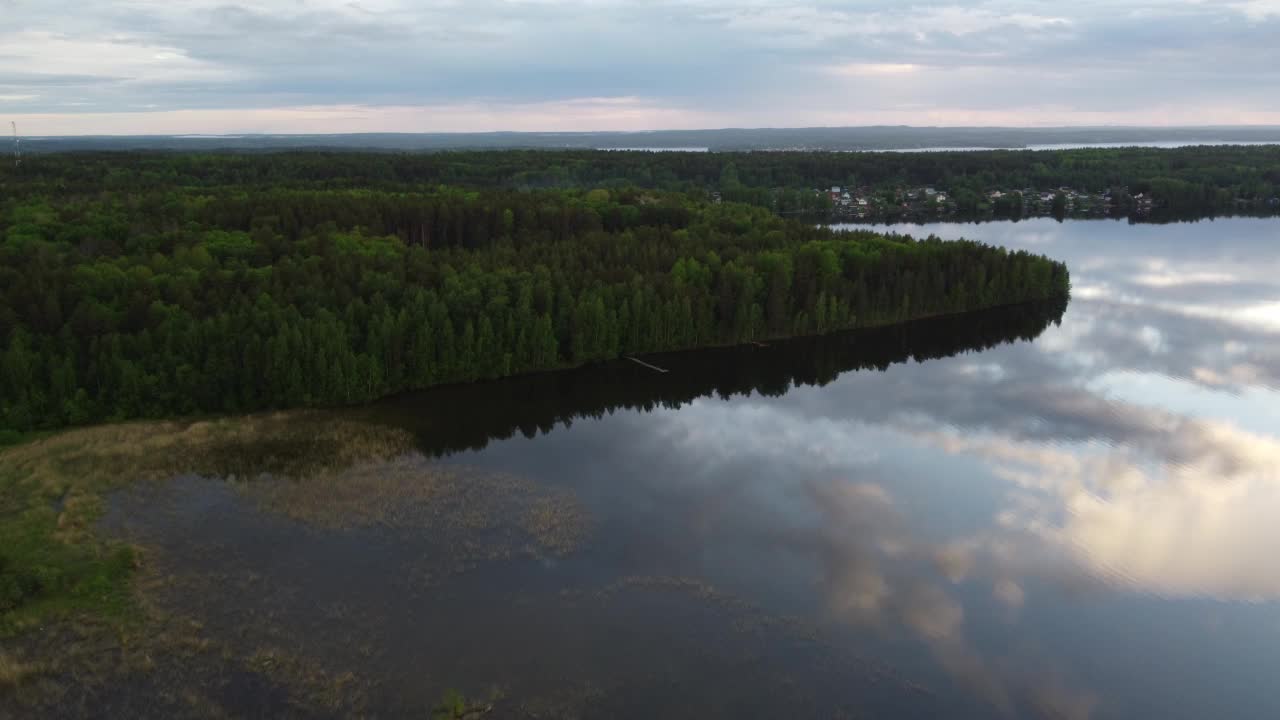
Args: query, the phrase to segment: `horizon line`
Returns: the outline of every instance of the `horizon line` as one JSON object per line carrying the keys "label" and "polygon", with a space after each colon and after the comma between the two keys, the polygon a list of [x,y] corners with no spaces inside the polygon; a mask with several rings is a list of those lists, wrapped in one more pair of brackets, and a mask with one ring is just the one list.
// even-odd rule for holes
{"label": "horizon line", "polygon": [[1274,130],[1280,132],[1280,124],[1145,125],[1123,124],[1033,126],[1001,125],[923,125],[875,124],[868,125],[758,126],[754,127],[740,126],[685,128],[666,128],[647,130],[549,130],[419,131],[312,132],[302,133],[272,132],[237,132],[217,133],[201,132],[179,133],[98,133],[43,135],[27,135],[24,139],[101,138],[200,138],[325,137],[384,135],[391,136],[468,136],[521,135],[525,136],[644,135],[667,133],[693,133],[887,129],[904,130],[953,130],[1024,131],[1041,132],[1095,130],[1138,130],[1164,132],[1175,131],[1232,130]]}

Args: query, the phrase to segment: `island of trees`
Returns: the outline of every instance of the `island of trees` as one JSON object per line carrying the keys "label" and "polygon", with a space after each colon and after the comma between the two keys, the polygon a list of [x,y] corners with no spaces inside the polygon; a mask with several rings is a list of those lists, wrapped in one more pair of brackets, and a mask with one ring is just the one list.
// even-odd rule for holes
{"label": "island of trees", "polygon": [[[0,427],[12,433],[107,420],[360,402],[410,389],[562,368],[628,355],[806,335],[1067,296],[1070,282],[1066,267],[1042,257],[974,243],[832,231],[736,202],[710,203],[694,195],[630,187],[534,190],[440,186],[419,181],[403,170],[473,160],[363,155],[42,156],[0,177]],[[510,172],[508,154],[490,154],[486,161],[493,174]]]}

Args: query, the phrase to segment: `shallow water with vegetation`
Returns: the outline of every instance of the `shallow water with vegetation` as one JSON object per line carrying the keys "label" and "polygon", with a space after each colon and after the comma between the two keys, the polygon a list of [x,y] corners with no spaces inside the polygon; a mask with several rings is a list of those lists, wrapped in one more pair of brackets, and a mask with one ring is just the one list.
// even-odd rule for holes
{"label": "shallow water with vegetation", "polygon": [[[49,507],[37,517],[87,555],[81,587],[96,616],[50,611],[8,632],[0,666],[0,715],[120,716],[719,717],[1270,717],[1280,712],[1269,674],[1278,658],[1280,576],[1268,561],[1280,499],[1280,286],[1273,221],[1238,219],[1164,226],[1042,221],[894,229],[976,239],[1064,259],[1074,274],[1071,304],[1021,306],[827,337],[645,357],[666,374],[623,360],[572,371],[449,387],[338,412],[314,410],[192,422],[135,423],[70,431],[5,450],[2,465]],[[106,605],[94,589],[121,595]]]}

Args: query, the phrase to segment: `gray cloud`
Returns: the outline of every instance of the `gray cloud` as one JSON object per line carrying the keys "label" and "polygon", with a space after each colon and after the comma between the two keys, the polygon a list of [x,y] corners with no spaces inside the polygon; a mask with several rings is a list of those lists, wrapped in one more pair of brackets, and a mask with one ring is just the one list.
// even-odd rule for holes
{"label": "gray cloud", "polygon": [[[595,121],[657,126],[700,123],[806,125],[890,120],[1064,123],[1112,119],[1124,122],[1248,122],[1280,119],[1280,98],[1272,70],[1280,59],[1273,41],[1280,19],[1267,3],[1058,2],[986,0],[915,7],[886,2],[678,2],[479,0],[468,2],[277,0],[252,4],[139,0],[126,3],[17,0],[9,4],[0,37],[0,96],[17,96],[6,76],[42,73],[84,82],[46,83],[36,99],[0,101],[0,109],[28,113],[63,113],[68,103],[84,103],[86,112],[258,109],[340,105],[440,108],[481,105],[498,127],[505,116],[517,127],[522,104],[630,97],[647,112],[610,120],[562,109],[566,128]],[[439,125],[442,114],[405,121]]]}

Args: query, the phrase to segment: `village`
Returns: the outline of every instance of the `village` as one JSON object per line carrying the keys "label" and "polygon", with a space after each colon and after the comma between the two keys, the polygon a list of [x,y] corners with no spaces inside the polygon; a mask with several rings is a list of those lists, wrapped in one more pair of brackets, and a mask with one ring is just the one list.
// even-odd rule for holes
{"label": "village", "polygon": [[1118,211],[1146,214],[1152,210],[1154,204],[1151,196],[1141,193],[1130,195],[1126,188],[1091,193],[1064,186],[1051,190],[1021,189],[992,189],[981,195],[967,191],[952,193],[929,186],[884,188],[832,186],[829,190],[815,189],[814,194],[828,198],[833,216],[849,219],[875,219],[883,217],[930,217],[954,214],[990,214],[1007,217],[1066,215],[1078,217],[1107,216]]}

